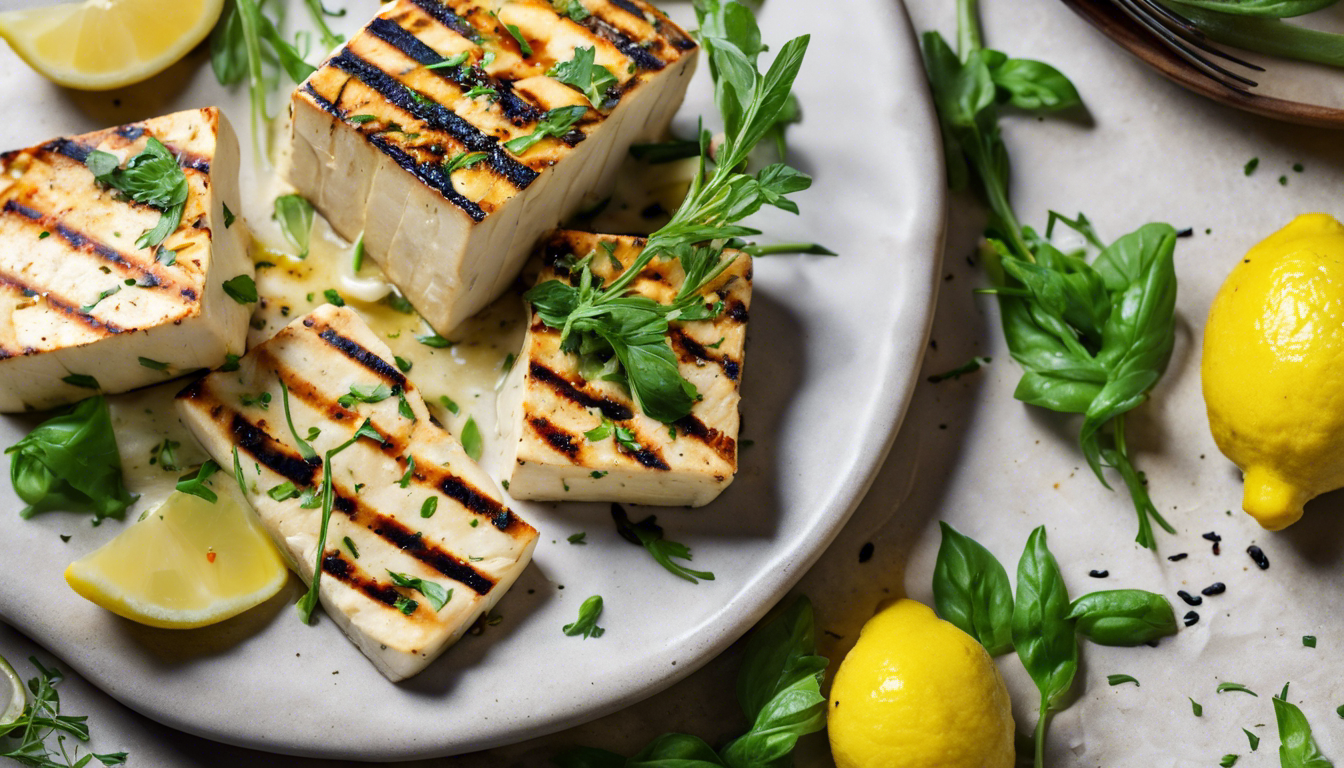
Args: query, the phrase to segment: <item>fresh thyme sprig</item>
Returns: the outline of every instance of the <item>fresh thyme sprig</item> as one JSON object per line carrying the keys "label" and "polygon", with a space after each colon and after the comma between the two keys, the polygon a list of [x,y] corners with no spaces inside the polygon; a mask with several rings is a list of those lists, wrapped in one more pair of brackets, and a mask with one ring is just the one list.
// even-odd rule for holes
{"label": "fresh thyme sprig", "polygon": [[[749,8],[732,1],[712,10],[726,21],[703,25],[701,39],[711,61],[715,84],[715,100],[724,122],[724,141],[715,154],[713,173],[707,173],[708,137],[701,130],[701,160],[684,201],[667,225],[650,235],[641,254],[606,286],[591,271],[589,256],[575,264],[576,284],[551,279],[534,286],[525,296],[546,325],[561,330],[562,350],[600,361],[618,360],[619,368],[605,378],[626,383],[645,415],[668,424],[688,415],[699,394],[680,374],[675,356],[666,340],[670,321],[710,319],[718,314],[722,304],[707,305],[700,293],[731,265],[738,254],[724,249],[726,240],[760,233],[738,223],[767,204],[796,214],[798,206],[785,196],[808,188],[811,178],[782,163],[770,165],[753,175],[744,170],[751,149],[768,134],[788,100],[810,38],[805,35],[786,42],[764,74],[759,68],[760,34]],[[686,277],[675,299],[667,305],[630,293],[631,283],[655,257],[679,259]]]}
{"label": "fresh thyme sprig", "polygon": [[[65,678],[58,668],[46,668],[36,657],[30,657],[30,661],[38,672],[38,676],[27,681],[31,698],[18,719],[0,726],[0,758],[7,758],[20,765],[36,768],[83,768],[96,758],[103,766],[125,765],[128,753],[87,754],[81,757],[79,747],[75,746],[72,754],[66,749],[65,736],[70,736],[81,742],[88,742],[90,735],[86,716],[61,715],[60,710],[60,697],[55,687]],[[53,735],[56,739],[55,747],[47,743]]]}

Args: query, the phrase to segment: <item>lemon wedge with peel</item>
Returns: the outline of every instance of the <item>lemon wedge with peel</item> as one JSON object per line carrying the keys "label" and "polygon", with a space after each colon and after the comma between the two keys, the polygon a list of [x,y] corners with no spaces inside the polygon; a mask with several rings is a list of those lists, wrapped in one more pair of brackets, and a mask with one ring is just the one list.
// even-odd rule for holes
{"label": "lemon wedge with peel", "polygon": [[59,85],[82,90],[106,90],[136,83],[153,76],[179,60],[209,34],[219,17],[225,0],[86,0],[79,2],[0,13],[0,36],[36,71]]}
{"label": "lemon wedge with peel", "polygon": [[11,724],[19,719],[22,715],[26,706],[26,694],[22,682],[14,669],[4,658],[0,656],[0,727]]}
{"label": "lemon wedge with peel", "polygon": [[247,503],[233,486],[221,483],[216,503],[178,491],[102,547],[69,565],[64,578],[79,595],[114,613],[145,625],[167,628],[193,628],[220,622],[258,605],[277,594],[286,582],[289,570]]}

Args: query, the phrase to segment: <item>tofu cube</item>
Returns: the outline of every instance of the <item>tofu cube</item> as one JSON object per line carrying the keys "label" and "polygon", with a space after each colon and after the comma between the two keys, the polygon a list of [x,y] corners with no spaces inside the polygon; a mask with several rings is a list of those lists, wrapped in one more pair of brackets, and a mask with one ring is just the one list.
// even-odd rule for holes
{"label": "tofu cube", "polygon": [[[689,415],[668,426],[643,414],[622,383],[583,378],[577,356],[560,349],[561,334],[531,313],[523,347],[500,393],[498,408],[511,496],[517,499],[561,501],[620,501],[640,504],[701,506],[715,499],[732,481],[737,468],[738,409],[746,330],[751,294],[752,261],[750,255],[738,252],[732,265],[703,292],[707,300],[723,301],[724,309],[715,319],[672,323],[669,341],[677,357],[679,372],[702,396]],[[594,274],[608,284],[618,273],[602,246],[612,248],[611,257],[626,267],[636,259],[644,244],[643,238],[555,230],[543,242],[537,255],[541,271],[536,281],[578,279],[564,266],[569,256],[578,259],[596,252],[590,263]],[[631,285],[637,293],[668,304],[682,285],[684,275],[676,260],[654,259]],[[604,418],[629,433],[625,446],[615,433],[592,441],[584,435],[604,424]]]}
{"label": "tofu cube", "polygon": [[[216,107],[176,113],[0,154],[0,383],[0,413],[46,409],[90,396],[93,387],[111,394],[168,380],[185,372],[222,365],[229,353],[242,354],[251,310],[225,294],[224,281],[253,273],[243,222],[226,223],[223,206],[230,201],[238,210],[238,144],[231,127]],[[190,188],[180,224],[157,248],[137,248],[136,239],[159,222],[160,212],[99,184],[83,162],[92,150],[106,151],[125,160],[141,152],[152,135],[177,156]]]}
{"label": "tofu cube", "polygon": [[[696,42],[644,0],[582,0],[583,14],[564,15],[548,0],[394,0],[293,93],[290,180],[347,240],[363,236],[366,251],[436,330],[446,335],[510,287],[539,237],[613,185],[615,174],[632,143],[660,138],[681,101],[694,69]],[[616,80],[595,108],[581,92],[545,74],[587,48]],[[509,150],[507,142],[534,134],[552,109],[589,107],[572,128],[525,149]]]}

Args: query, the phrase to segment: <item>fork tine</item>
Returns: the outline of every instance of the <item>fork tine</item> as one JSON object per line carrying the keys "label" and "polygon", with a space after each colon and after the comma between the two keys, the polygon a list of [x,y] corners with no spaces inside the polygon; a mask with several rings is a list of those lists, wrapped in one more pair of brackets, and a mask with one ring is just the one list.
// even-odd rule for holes
{"label": "fork tine", "polygon": [[1188,42],[1203,51],[1257,72],[1265,72],[1264,67],[1232,55],[1209,43],[1203,31],[1187,18],[1162,4],[1153,0],[1133,0],[1137,5],[1146,9],[1151,13],[1165,18],[1175,26],[1174,32],[1182,37]]}
{"label": "fork tine", "polygon": [[1132,19],[1157,35],[1165,46],[1199,70],[1209,78],[1229,89],[1243,91],[1250,87],[1256,87],[1259,83],[1244,76],[1229,70],[1211,61],[1191,47],[1196,47],[1202,50],[1209,50],[1209,46],[1204,42],[1187,40],[1175,30],[1160,21],[1134,0],[1113,0],[1118,7]]}

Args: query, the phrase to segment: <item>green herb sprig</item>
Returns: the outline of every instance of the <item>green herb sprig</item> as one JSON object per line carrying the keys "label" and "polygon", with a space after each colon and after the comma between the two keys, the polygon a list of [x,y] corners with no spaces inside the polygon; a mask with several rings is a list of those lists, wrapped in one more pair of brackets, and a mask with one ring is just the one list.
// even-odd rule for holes
{"label": "green herb sprig", "polygon": [[220,466],[215,461],[210,459],[200,466],[195,473],[188,473],[180,477],[176,487],[178,492],[196,496],[212,504],[218,502],[218,494],[207,485],[210,477],[220,470]]}
{"label": "green herb sprig", "polygon": [[[602,285],[586,262],[579,262],[576,285],[559,280],[542,281],[524,296],[547,326],[561,330],[561,349],[592,361],[616,360],[620,368],[606,377],[627,385],[643,413],[667,424],[688,415],[699,394],[681,375],[666,337],[672,320],[704,320],[718,315],[721,305],[707,305],[700,292],[732,264],[737,254],[724,251],[724,241],[760,233],[738,223],[767,204],[796,214],[797,206],[786,196],[809,187],[811,178],[781,163],[768,166],[755,175],[741,171],[752,149],[765,136],[787,102],[808,44],[808,35],[785,42],[767,71],[762,74],[757,59],[763,49],[755,20],[748,8],[732,1],[722,6],[722,13],[733,21],[714,34],[706,27],[701,36],[715,73],[715,100],[724,121],[725,133],[712,174],[705,171],[708,140],[702,130],[700,163],[684,201],[665,226],[652,234],[640,255],[609,284]],[[674,300],[667,305],[630,293],[630,285],[654,258],[674,258],[680,261],[686,277]]]}
{"label": "green herb sprig", "polygon": [[665,539],[662,527],[656,524],[656,516],[651,515],[638,523],[632,523],[621,504],[613,503],[611,507],[611,513],[618,532],[624,539],[634,544],[643,546],[658,563],[671,573],[694,584],[699,580],[714,581],[713,572],[692,570],[672,560],[675,559],[689,561],[693,559],[689,547],[683,544]]}
{"label": "green herb sprig", "polygon": [[510,152],[516,155],[522,155],[542,140],[549,137],[562,137],[569,132],[588,111],[588,107],[581,105],[573,105],[549,110],[537,123],[532,133],[514,138],[504,142],[503,146]]}
{"label": "green herb sprig", "polygon": [[[1150,499],[1143,476],[1132,464],[1125,436],[1125,415],[1145,400],[1165,370],[1174,345],[1176,282],[1173,257],[1177,231],[1167,224],[1150,224],[1105,246],[1084,216],[1073,221],[1052,212],[1044,238],[1020,224],[1008,200],[1009,158],[998,128],[998,107],[1005,102],[1027,111],[1057,110],[1081,103],[1069,79],[1045,63],[1009,57],[982,46],[975,0],[959,0],[959,56],[935,31],[923,35],[924,58],[944,136],[950,183],[957,188],[973,178],[990,206],[987,269],[996,286],[986,292],[998,295],[1004,333],[1011,354],[1025,370],[1014,396],[1024,402],[1059,412],[1084,415],[1078,442],[1092,470],[1107,489],[1103,466],[1116,470],[1126,485],[1139,519],[1138,543],[1155,549],[1151,521],[1174,533]],[[1048,240],[1057,221],[1081,234],[1098,254],[1089,264],[1084,250],[1065,253]]]}
{"label": "green herb sprig", "polygon": [[[67,735],[80,742],[87,742],[90,737],[86,716],[61,715],[61,702],[56,688],[64,679],[63,673],[55,667],[47,668],[35,656],[28,659],[39,674],[28,681],[29,699],[20,717],[12,722],[0,725],[0,759],[7,758],[17,764],[37,768],[85,768],[94,759],[105,766],[125,765],[128,757],[126,752],[81,754],[77,744],[70,753],[65,742]],[[54,735],[56,742],[54,746],[48,743]]]}
{"label": "green herb sprig", "polygon": [[306,198],[297,194],[288,194],[277,197],[274,201],[272,218],[277,221],[286,240],[297,249],[297,258],[306,259],[310,249],[311,232],[314,218],[314,208]]}
{"label": "green herb sprig", "polygon": [[4,452],[12,454],[10,476],[15,492],[28,505],[19,513],[24,520],[47,510],[62,510],[94,514],[93,524],[98,526],[105,518],[122,519],[125,511],[139,497],[128,493],[123,482],[121,461],[106,400],[100,395],[83,400],[42,423]]}
{"label": "green herb sprig", "polygon": [[601,109],[607,100],[606,94],[611,87],[618,84],[618,79],[607,67],[595,63],[596,46],[575,47],[573,57],[566,61],[554,63],[545,74],[582,93],[595,108]]}
{"label": "green herb sprig", "polygon": [[[1079,665],[1078,637],[1103,645],[1133,647],[1177,633],[1177,623],[1171,606],[1164,596],[1140,590],[1111,590],[1084,595],[1071,604],[1057,563],[1048,548],[1044,525],[1031,532],[1018,566],[1016,597],[1012,594],[1006,571],[993,554],[972,539],[941,522],[942,540],[932,578],[936,612],[942,617],[979,641],[993,656],[1014,649],[1041,694],[1034,746],[1036,768],[1043,767],[1045,738],[1050,714],[1058,708],[1071,688]],[[1202,711],[1192,700],[1197,715]],[[1115,678],[1135,682],[1122,675]]]}
{"label": "green herb sprig", "polygon": [[161,213],[156,226],[140,235],[136,242],[137,248],[151,248],[159,245],[178,228],[189,192],[188,181],[176,158],[161,141],[151,136],[142,151],[129,159],[123,169],[115,155],[98,150],[91,151],[85,158],[85,164],[98,182],[118,190],[132,200],[153,207]]}
{"label": "green herb sprig", "polygon": [[737,682],[737,699],[750,727],[717,751],[702,739],[688,734],[670,733],[661,735],[630,759],[611,751],[582,746],[557,755],[553,762],[560,768],[646,768],[658,765],[673,768],[758,768],[789,765],[794,748],[801,737],[824,729],[826,717],[826,700],[820,692],[828,660],[816,654],[815,627],[812,606],[806,597],[800,597],[762,622],[749,637]]}
{"label": "green herb sprig", "polygon": [[1283,694],[1272,699],[1280,741],[1279,753],[1281,766],[1285,768],[1333,768],[1333,763],[1322,754],[1314,739],[1312,730],[1305,716],[1299,708],[1286,700],[1286,685]]}
{"label": "green herb sprig", "polygon": [[1160,0],[1163,4],[1189,21],[1212,40],[1247,50],[1338,67],[1344,67],[1344,35],[1282,22],[1283,18],[1301,16],[1336,4],[1340,0]]}
{"label": "green herb sprig", "polygon": [[562,631],[566,636],[581,636],[586,639],[600,637],[607,631],[596,623],[603,610],[603,600],[601,596],[595,595],[586,599],[580,606],[578,618],[575,622],[563,626]]}
{"label": "green herb sprig", "polygon": [[441,610],[451,599],[453,590],[445,588],[438,583],[388,570],[389,575],[393,583],[397,586],[415,590],[426,598],[435,611]]}

